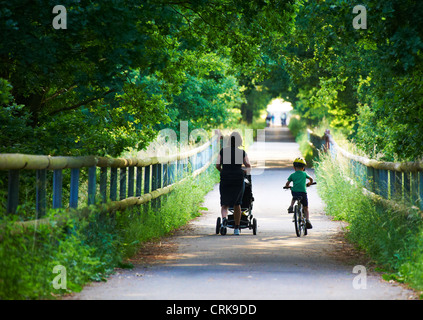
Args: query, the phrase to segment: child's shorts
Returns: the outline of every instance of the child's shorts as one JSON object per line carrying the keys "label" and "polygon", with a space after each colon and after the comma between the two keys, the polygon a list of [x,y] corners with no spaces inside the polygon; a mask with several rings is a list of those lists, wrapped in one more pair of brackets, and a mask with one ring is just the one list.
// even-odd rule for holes
{"label": "child's shorts", "polygon": [[298,200],[296,199],[301,196],[302,197],[301,202],[304,207],[308,207],[308,202],[307,193],[303,192],[291,192],[294,199],[294,200]]}

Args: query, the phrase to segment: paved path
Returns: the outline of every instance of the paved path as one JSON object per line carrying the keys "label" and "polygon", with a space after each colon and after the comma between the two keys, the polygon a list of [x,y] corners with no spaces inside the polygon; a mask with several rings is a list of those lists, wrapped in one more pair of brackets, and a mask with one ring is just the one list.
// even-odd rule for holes
{"label": "paved path", "polygon": [[[291,215],[286,210],[290,200],[290,192],[281,189],[291,171],[291,162],[299,153],[298,146],[286,130],[280,127],[266,129],[267,140],[265,144],[255,143],[248,151],[249,157],[255,166],[253,178],[253,192],[255,199],[253,213],[258,221],[258,232],[255,237],[249,229],[243,229],[240,236],[233,236],[233,229],[228,229],[227,236],[215,235],[216,218],[220,215],[218,185],[207,195],[204,205],[209,210],[162,244],[164,248],[171,248],[168,252],[157,257],[148,264],[139,261],[132,270],[120,270],[105,283],[94,283],[88,286],[80,293],[75,295],[71,299],[162,299],[167,300],[190,299],[233,300],[246,299],[251,300],[274,299],[408,299],[413,293],[397,285],[382,281],[379,275],[367,272],[366,289],[353,289],[354,277],[361,274],[352,273],[355,262],[340,260],[338,256],[345,257],[345,246],[339,238],[342,223],[331,221],[324,213],[324,205],[318,196],[315,187],[309,188],[310,216],[313,228],[306,237],[296,237]],[[309,170],[310,175],[314,175],[313,171]]]}

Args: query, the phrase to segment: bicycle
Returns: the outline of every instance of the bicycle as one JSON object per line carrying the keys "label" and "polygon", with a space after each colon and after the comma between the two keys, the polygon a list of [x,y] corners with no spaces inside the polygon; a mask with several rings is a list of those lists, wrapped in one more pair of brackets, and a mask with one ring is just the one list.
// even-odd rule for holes
{"label": "bicycle", "polygon": [[[301,202],[302,198],[300,195],[299,197],[295,197],[294,208],[293,207],[294,213],[293,220],[297,237],[301,237],[301,234],[305,235],[304,236],[308,234],[306,224],[306,218],[304,213],[303,206]],[[284,185],[283,189],[290,189],[293,187],[291,186],[285,187]],[[314,185],[317,183],[315,182],[314,182],[310,185]],[[306,186],[309,187],[309,185]]]}

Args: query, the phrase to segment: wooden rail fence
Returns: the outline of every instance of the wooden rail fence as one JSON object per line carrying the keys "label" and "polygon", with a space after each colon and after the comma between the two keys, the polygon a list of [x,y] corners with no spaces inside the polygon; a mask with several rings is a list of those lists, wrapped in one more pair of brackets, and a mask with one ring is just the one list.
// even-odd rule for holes
{"label": "wooden rail fence", "polygon": [[[37,220],[45,215],[47,208],[46,194],[47,170],[53,171],[52,208],[64,208],[63,197],[63,170],[70,170],[69,201],[68,208],[77,210],[80,197],[80,170],[86,168],[88,172],[88,205],[93,205],[100,202],[107,211],[126,208],[131,206],[143,204],[170,192],[178,182],[190,173],[195,176],[206,170],[219,150],[220,146],[219,136],[215,135],[207,143],[186,152],[160,157],[154,157],[146,159],[130,158],[112,158],[91,156],[75,157],[55,157],[40,155],[12,154],[0,154],[0,170],[8,170],[7,212],[11,214],[16,213],[19,203],[19,177],[22,170],[35,170],[36,182],[35,193]],[[99,181],[96,180],[99,169]],[[96,189],[99,183],[99,195]]]}
{"label": "wooden rail fence", "polygon": [[404,200],[411,203],[423,211],[423,161],[407,162],[384,162],[352,154],[339,146],[327,130],[323,136],[318,136],[308,129],[308,139],[311,145],[318,149],[324,149],[331,153],[332,157],[342,156],[348,160],[349,164],[356,176],[360,178],[363,184],[367,190],[389,200],[396,199]]}

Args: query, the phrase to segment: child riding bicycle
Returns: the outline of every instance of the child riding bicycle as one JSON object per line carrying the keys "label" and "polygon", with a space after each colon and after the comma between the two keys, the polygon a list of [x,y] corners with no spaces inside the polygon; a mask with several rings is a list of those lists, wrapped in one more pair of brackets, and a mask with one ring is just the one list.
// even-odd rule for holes
{"label": "child riding bicycle", "polygon": [[[296,158],[293,163],[294,169],[296,171],[289,176],[285,186],[287,189],[289,186],[291,181],[293,182],[293,186],[291,189],[292,196],[293,196],[290,207],[288,209],[288,213],[293,213],[293,206],[295,201],[298,197],[302,197],[301,202],[303,206],[306,219],[306,225],[307,229],[313,229],[309,219],[308,200],[307,195],[306,186],[310,186],[313,182],[313,178],[308,175],[305,171],[306,161],[302,158]],[[307,184],[306,181],[308,179],[310,180]]]}

